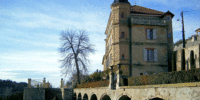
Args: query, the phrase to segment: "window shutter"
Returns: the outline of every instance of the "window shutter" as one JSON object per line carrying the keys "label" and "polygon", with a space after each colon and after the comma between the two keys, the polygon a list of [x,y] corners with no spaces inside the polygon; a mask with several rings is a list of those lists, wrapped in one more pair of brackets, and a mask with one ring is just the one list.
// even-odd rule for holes
{"label": "window shutter", "polygon": [[143,49],[143,57],[144,61],[147,61],[147,49]]}
{"label": "window shutter", "polygon": [[156,29],[153,29],[153,39],[156,39]]}
{"label": "window shutter", "polygon": [[150,39],[150,29],[147,29],[147,39]]}
{"label": "window shutter", "polygon": [[126,34],[124,32],[124,38],[126,38]]}
{"label": "window shutter", "polygon": [[154,48],[154,61],[158,61],[158,57],[157,54],[158,56],[157,52],[158,53],[156,48],[155,50]]}

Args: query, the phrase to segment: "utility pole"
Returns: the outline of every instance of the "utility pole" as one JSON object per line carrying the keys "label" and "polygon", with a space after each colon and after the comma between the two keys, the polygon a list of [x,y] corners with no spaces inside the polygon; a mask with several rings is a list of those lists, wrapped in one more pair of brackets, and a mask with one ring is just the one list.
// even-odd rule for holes
{"label": "utility pole", "polygon": [[183,48],[185,48],[185,37],[184,24],[183,11],[181,12],[182,20],[182,31],[183,43]]}
{"label": "utility pole", "polygon": [[184,51],[185,45],[185,37],[184,24],[183,12],[183,10],[181,14],[182,18],[182,31],[183,35],[182,33],[183,37],[183,44],[182,57],[181,55],[182,59],[181,57],[182,61],[180,62],[182,62],[181,66],[181,70],[185,70],[185,49]]}

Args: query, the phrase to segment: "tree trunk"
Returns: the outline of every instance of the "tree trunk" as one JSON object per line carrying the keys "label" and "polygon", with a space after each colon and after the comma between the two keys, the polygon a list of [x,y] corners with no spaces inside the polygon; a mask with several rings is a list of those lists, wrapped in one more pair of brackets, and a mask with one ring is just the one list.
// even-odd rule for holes
{"label": "tree trunk", "polygon": [[79,71],[78,61],[76,57],[75,56],[75,60],[77,72],[77,80],[78,84],[80,84],[80,80]]}

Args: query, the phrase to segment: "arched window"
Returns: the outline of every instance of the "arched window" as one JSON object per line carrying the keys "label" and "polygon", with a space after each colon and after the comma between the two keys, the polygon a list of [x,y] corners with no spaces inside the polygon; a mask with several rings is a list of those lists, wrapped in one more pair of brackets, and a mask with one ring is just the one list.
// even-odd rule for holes
{"label": "arched window", "polygon": [[194,57],[194,53],[193,49],[190,53],[190,68],[193,69],[195,68],[195,61]]}
{"label": "arched window", "polygon": [[185,50],[183,48],[182,50],[181,54],[182,52],[181,57],[181,70],[185,70]]}

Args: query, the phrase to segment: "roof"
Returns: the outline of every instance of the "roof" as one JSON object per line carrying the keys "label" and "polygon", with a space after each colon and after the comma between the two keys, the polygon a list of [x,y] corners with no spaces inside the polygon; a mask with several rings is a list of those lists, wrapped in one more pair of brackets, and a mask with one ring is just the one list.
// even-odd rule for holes
{"label": "roof", "polygon": [[172,14],[169,10],[160,17],[163,17],[166,15],[169,14],[172,16],[173,19],[174,15],[173,12]]}
{"label": "roof", "polygon": [[199,28],[194,32],[196,32],[200,31],[200,28]]}
{"label": "roof", "polygon": [[131,13],[140,14],[144,14],[157,15],[162,15],[165,13],[160,11],[159,11],[148,8],[143,7],[136,5],[135,5],[131,7]]}
{"label": "roof", "polygon": [[113,4],[118,3],[126,3],[131,4],[127,1],[129,0],[114,0]]}

